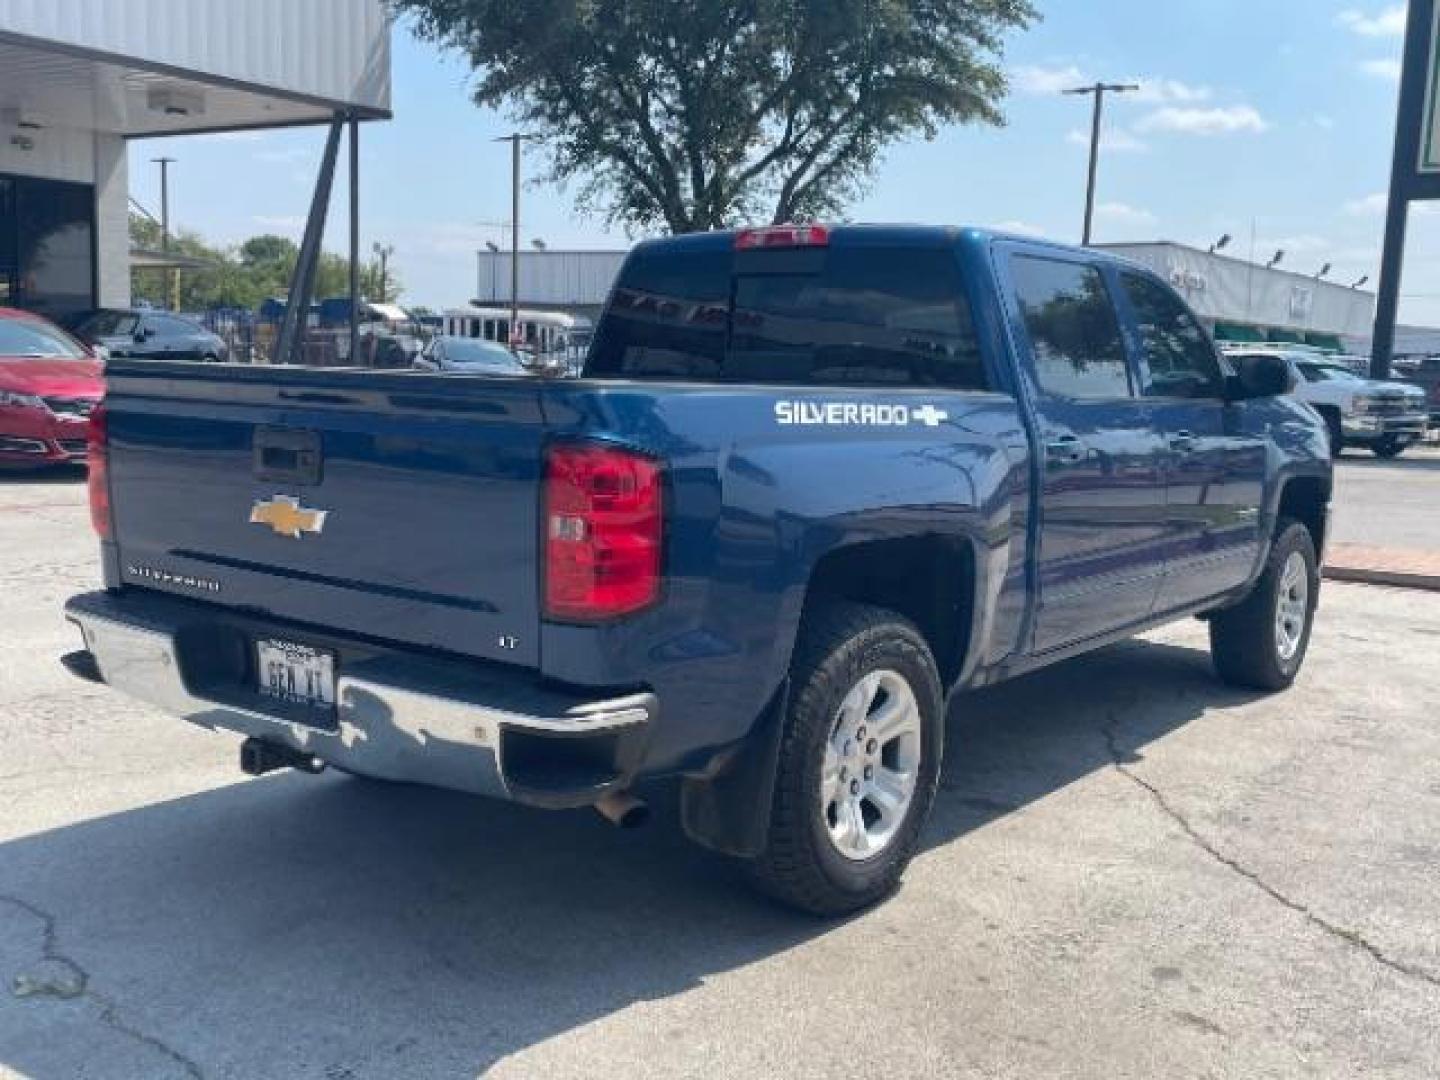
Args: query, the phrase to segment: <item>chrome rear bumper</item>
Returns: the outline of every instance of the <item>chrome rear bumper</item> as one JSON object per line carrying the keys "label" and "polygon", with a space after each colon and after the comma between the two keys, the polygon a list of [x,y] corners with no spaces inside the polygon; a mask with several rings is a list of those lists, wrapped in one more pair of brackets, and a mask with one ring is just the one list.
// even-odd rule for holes
{"label": "chrome rear bumper", "polygon": [[92,672],[113,689],[207,728],[221,729],[274,742],[357,774],[455,789],[550,807],[587,805],[630,781],[658,707],[649,692],[595,700],[555,691],[495,665],[411,658],[397,651],[350,660],[342,653],[336,681],[336,713],[333,728],[297,721],[227,682],[223,694],[207,690],[196,670],[209,664],[185,638],[212,617],[242,636],[253,622],[253,633],[305,639],[307,634],[163,598],[100,592],[75,597],[66,606],[66,617],[80,629],[90,661],[72,653],[65,665],[78,675]]}

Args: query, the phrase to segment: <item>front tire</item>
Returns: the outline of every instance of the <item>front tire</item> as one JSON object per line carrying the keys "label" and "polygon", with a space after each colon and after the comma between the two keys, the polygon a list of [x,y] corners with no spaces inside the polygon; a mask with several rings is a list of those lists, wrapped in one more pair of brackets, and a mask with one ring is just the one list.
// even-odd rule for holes
{"label": "front tire", "polygon": [[1385,460],[1394,459],[1400,457],[1408,447],[1408,443],[1391,436],[1382,439],[1372,446],[1372,451],[1376,457]]}
{"label": "front tire", "polygon": [[915,626],[891,611],[847,603],[828,605],[807,618],[791,668],[791,687],[764,852],[747,863],[751,877],[762,890],[790,906],[821,916],[840,916],[868,907],[892,893],[913,856],[936,793],[943,747],[943,691],[932,652]]}
{"label": "front tire", "polygon": [[1217,613],[1210,622],[1211,653],[1221,680],[1238,687],[1270,691],[1283,690],[1294,684],[1308,649],[1320,587],[1320,577],[1314,541],[1307,527],[1295,520],[1282,518],[1277,524],[1276,537],[1262,575],[1245,601],[1233,608]]}
{"label": "front tire", "polygon": [[1341,418],[1338,412],[1329,408],[1320,410],[1325,424],[1329,440],[1331,458],[1338,458],[1342,456],[1344,444]]}

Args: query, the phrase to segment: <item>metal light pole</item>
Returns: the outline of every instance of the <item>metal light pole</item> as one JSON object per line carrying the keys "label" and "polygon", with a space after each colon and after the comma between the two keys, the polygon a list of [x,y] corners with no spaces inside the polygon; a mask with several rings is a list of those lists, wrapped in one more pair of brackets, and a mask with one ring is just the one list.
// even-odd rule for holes
{"label": "metal light pole", "polygon": [[[167,255],[170,251],[170,226],[168,184],[168,169],[170,165],[176,163],[176,159],[162,156],[151,161],[160,166],[161,182],[161,225],[162,229],[161,250]],[[179,311],[179,280],[178,269],[170,267],[167,272],[170,288],[171,311]]]}
{"label": "metal light pole", "polygon": [[360,182],[359,121],[352,115],[349,120],[349,279],[348,362],[352,367],[358,364],[359,344],[360,252]]}
{"label": "metal light pole", "polygon": [[511,223],[511,311],[510,330],[512,342],[516,342],[519,331],[519,271],[520,225],[521,149],[522,143],[537,137],[516,132],[508,136],[497,138],[495,142],[510,142],[512,150],[512,200]]}
{"label": "metal light pole", "polygon": [[385,245],[375,241],[371,250],[380,261],[379,303],[388,303],[388,260],[394,253],[395,249],[393,245]]}
{"label": "metal light pole", "polygon": [[492,303],[498,303],[498,261],[495,257],[500,253],[500,246],[490,241],[486,241],[486,246],[491,256],[490,262],[491,270],[491,282],[490,299]]}
{"label": "metal light pole", "polygon": [[1082,243],[1088,247],[1091,243],[1092,237],[1104,101],[1104,97],[1107,92],[1120,94],[1140,90],[1139,84],[1109,84],[1098,82],[1093,85],[1067,90],[1065,94],[1081,96],[1092,95],[1094,100],[1085,218]]}

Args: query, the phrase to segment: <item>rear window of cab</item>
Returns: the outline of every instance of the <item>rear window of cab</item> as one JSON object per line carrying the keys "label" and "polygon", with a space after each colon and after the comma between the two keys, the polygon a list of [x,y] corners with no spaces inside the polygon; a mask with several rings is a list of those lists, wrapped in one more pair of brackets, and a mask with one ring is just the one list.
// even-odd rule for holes
{"label": "rear window of cab", "polygon": [[952,250],[905,247],[846,247],[739,255],[724,249],[680,250],[641,248],[627,263],[597,334],[586,368],[587,377],[787,385],[987,389],[987,381],[960,270]]}

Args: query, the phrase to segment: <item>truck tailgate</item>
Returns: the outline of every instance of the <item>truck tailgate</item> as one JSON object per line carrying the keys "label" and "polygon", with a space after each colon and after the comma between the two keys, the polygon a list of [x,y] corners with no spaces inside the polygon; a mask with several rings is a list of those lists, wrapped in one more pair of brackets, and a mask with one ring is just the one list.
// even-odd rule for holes
{"label": "truck tailgate", "polygon": [[472,379],[419,374],[121,362],[107,371],[111,498],[121,581],[274,617],[533,667],[539,665],[538,500],[544,430],[537,385],[522,379]]}

